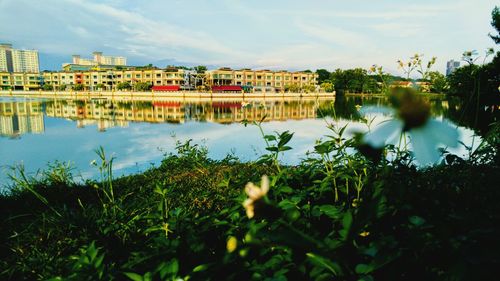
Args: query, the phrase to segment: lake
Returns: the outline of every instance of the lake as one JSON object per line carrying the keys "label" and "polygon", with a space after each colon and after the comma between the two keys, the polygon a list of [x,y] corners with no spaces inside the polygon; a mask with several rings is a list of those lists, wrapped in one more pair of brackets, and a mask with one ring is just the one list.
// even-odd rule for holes
{"label": "lake", "polygon": [[[249,100],[213,100],[170,98],[151,100],[81,99],[77,100],[52,98],[46,99],[0,97],[0,180],[4,185],[8,183],[9,166],[22,164],[31,175],[42,169],[46,169],[49,162],[59,161],[70,162],[78,179],[93,178],[97,173],[97,169],[89,163],[98,158],[94,150],[102,145],[107,155],[115,156],[114,169],[116,175],[139,172],[159,163],[165,154],[175,152],[176,143],[190,140],[194,143],[207,146],[211,158],[220,159],[231,153],[244,161],[254,160],[266,152],[265,143],[258,127],[251,123],[263,120],[262,127],[267,134],[286,131],[295,132],[290,144],[293,149],[285,153],[281,158],[285,163],[298,164],[308,151],[312,151],[316,141],[331,133],[327,126],[332,123],[341,126],[348,124],[346,132],[348,136],[356,132],[363,132],[367,130],[366,124],[360,121],[356,106],[384,106],[388,101],[384,98],[339,97],[318,99],[312,98]],[[470,146],[477,146],[479,138],[473,138],[474,132],[467,120],[471,120],[461,113],[461,104],[447,99],[435,98],[431,100],[434,117],[456,123],[461,141]],[[498,106],[483,110],[487,117],[481,117],[479,122],[486,123],[484,119],[498,116]],[[450,150],[460,155],[466,155],[466,150],[462,147]],[[378,123],[390,117],[381,115],[375,117]]]}

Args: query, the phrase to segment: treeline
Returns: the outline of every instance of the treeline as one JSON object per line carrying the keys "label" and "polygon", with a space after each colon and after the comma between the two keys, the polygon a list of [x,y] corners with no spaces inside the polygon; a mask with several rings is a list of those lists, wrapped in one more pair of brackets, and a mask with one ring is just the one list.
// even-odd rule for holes
{"label": "treeline", "polygon": [[322,88],[327,92],[331,92],[334,90],[338,93],[379,93],[383,92],[383,88],[384,82],[407,81],[409,80],[402,77],[385,74],[384,77],[371,73],[367,70],[362,68],[354,68],[345,70],[337,69],[331,72],[325,69],[319,69],[315,72],[318,74],[318,82]]}

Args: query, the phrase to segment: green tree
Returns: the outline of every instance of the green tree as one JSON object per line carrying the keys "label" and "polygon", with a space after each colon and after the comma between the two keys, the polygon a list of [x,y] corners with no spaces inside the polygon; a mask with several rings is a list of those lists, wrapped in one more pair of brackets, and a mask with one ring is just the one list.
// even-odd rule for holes
{"label": "green tree", "polygon": [[334,85],[335,91],[339,93],[341,93],[345,91],[347,87],[348,80],[345,73],[342,69],[336,69],[336,70],[332,72],[330,76],[331,77],[330,79]]}
{"label": "green tree", "polygon": [[369,93],[371,94],[378,93],[382,92],[382,87],[383,83],[381,81],[380,85],[378,81],[377,83],[377,78],[379,77],[375,76],[369,75],[365,81],[364,85],[363,83],[363,88],[362,92],[365,93]]}
{"label": "green tree", "polygon": [[116,87],[118,91],[119,90],[130,90],[132,88],[130,84],[131,83],[125,82],[122,82],[118,83]]}
{"label": "green tree", "polygon": [[334,85],[330,82],[324,82],[320,84],[321,89],[322,89],[326,92],[333,92],[334,90]]}
{"label": "green tree", "polygon": [[436,93],[444,93],[448,88],[448,82],[445,75],[444,75],[437,71],[433,71],[428,73],[428,75],[431,85],[431,89],[430,87],[431,92]]}
{"label": "green tree", "polygon": [[198,73],[205,73],[207,71],[207,67],[202,65],[201,65],[194,67],[194,70]]}
{"label": "green tree", "polygon": [[292,84],[290,85],[286,85],[285,87],[285,91],[289,92],[296,93],[300,92],[301,88],[298,84]]}
{"label": "green tree", "polygon": [[105,85],[101,83],[100,83],[96,85],[96,89],[105,89]]}
{"label": "green tree", "polygon": [[151,90],[152,85],[150,83],[144,82],[138,82],[134,84],[134,90],[137,91],[147,91]]}
{"label": "green tree", "polygon": [[479,66],[472,64],[471,65],[463,66],[457,69],[450,74],[447,79],[450,87],[449,94],[464,97],[469,95],[473,92],[475,85],[474,73],[478,72]]}
{"label": "green tree", "polygon": [[314,85],[303,85],[301,88],[302,91],[306,93],[308,93],[315,92],[316,88]]}
{"label": "green tree", "polygon": [[44,85],[43,83],[42,90],[46,91],[50,91],[53,90],[53,86],[49,84],[45,83]]}
{"label": "green tree", "polygon": [[499,44],[500,42],[500,11],[499,7],[495,6],[495,8],[493,9],[491,14],[492,18],[491,24],[496,30],[498,34],[499,35],[495,35],[489,34],[490,38],[497,44]]}
{"label": "green tree", "polygon": [[330,80],[330,72],[328,70],[324,69],[317,69],[316,72],[318,75],[318,83],[321,84],[326,81],[329,80]]}
{"label": "green tree", "polygon": [[59,91],[65,91],[67,87],[67,85],[65,84],[60,84],[62,85],[59,85],[55,88]]}
{"label": "green tree", "polygon": [[83,84],[76,84],[74,85],[73,85],[72,89],[76,91],[83,91],[85,88]]}

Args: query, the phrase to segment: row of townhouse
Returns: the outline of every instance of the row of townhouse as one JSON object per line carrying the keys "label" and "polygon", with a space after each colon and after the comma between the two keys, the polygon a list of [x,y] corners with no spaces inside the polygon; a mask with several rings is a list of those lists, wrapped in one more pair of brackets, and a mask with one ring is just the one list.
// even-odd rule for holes
{"label": "row of townhouse", "polygon": [[185,77],[184,70],[180,69],[168,69],[144,69],[122,70],[95,71],[73,72],[44,72],[42,75],[43,83],[51,85],[55,88],[59,85],[71,85],[82,84],[86,90],[95,90],[102,86],[106,90],[116,90],[118,83],[128,83],[133,86],[135,84],[139,82],[144,82],[154,86],[159,85],[183,85]]}
{"label": "row of townhouse", "polygon": [[91,91],[100,89],[107,90],[116,90],[119,83],[128,83],[132,86],[140,81],[154,86],[178,86],[185,89],[193,89],[197,86],[203,85],[208,87],[228,85],[247,86],[257,88],[272,88],[281,91],[292,85],[301,86],[316,86],[318,74],[309,72],[295,72],[245,69],[239,70],[234,70],[227,68],[207,71],[203,74],[198,74],[192,71],[174,68],[159,69],[155,68],[140,69],[75,71],[66,71],[35,73],[16,73],[0,72],[0,89],[27,90],[33,90],[40,89],[44,84],[49,85],[55,90],[59,89],[62,84],[71,87],[79,84],[84,85],[83,89]]}
{"label": "row of townhouse", "polygon": [[124,82],[133,85],[139,82],[144,82],[154,86],[157,85],[183,85],[185,78],[184,70],[180,69],[141,69],[119,70],[87,71],[78,72],[72,71],[66,71],[35,73],[18,73],[0,72],[0,90],[36,90],[41,88],[45,84],[52,86],[55,91],[59,86],[64,85],[71,87],[78,84],[82,84],[85,90],[96,90],[102,87],[105,90],[115,90],[118,84]]}
{"label": "row of townhouse", "polygon": [[17,90],[26,90],[39,89],[41,84],[41,77],[39,73],[18,73],[0,72],[0,90],[12,89]]}
{"label": "row of townhouse", "polygon": [[228,68],[221,68],[217,70],[207,71],[205,77],[207,86],[222,85],[234,85],[258,87],[272,87],[278,90],[283,90],[288,86],[295,85],[302,86],[311,85],[316,86],[318,77],[317,73],[307,72],[295,72],[281,71],[259,70],[243,69],[239,70],[235,70]]}

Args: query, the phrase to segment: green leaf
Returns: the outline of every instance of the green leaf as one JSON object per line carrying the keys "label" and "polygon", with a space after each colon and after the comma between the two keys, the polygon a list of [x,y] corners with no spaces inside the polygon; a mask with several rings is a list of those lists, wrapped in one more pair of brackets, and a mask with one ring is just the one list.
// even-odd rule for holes
{"label": "green leaf", "polygon": [[280,151],[287,151],[292,149],[292,147],[288,146],[282,146],[284,147],[280,147],[279,150]]}
{"label": "green leaf", "polygon": [[356,273],[359,274],[366,274],[371,272],[375,269],[374,268],[372,265],[362,264],[358,264],[355,268]]}
{"label": "green leaf", "polygon": [[342,275],[342,271],[340,267],[337,263],[333,262],[328,259],[318,255],[311,253],[307,253],[306,256],[310,259],[312,263],[316,265],[324,268],[328,270],[333,274],[336,276]]}
{"label": "green leaf", "polygon": [[342,221],[343,229],[339,231],[339,233],[344,241],[345,240],[346,240],[349,235],[351,228],[353,220],[352,213],[349,211],[347,211],[344,215]]}
{"label": "green leaf", "polygon": [[413,216],[409,217],[410,224],[411,223],[416,226],[423,226],[421,225],[425,224],[426,220],[424,218],[417,216]]}
{"label": "green leaf", "polygon": [[333,219],[339,219],[342,215],[342,210],[338,208],[333,205],[323,205],[319,207],[320,212],[325,215]]}
{"label": "green leaf", "polygon": [[276,137],[273,135],[265,135],[264,138],[269,141],[276,141]]}
{"label": "green leaf", "polygon": [[272,146],[268,147],[265,148],[265,149],[272,152],[277,152],[279,151],[278,147]]}
{"label": "green leaf", "polygon": [[280,142],[279,140],[278,147],[281,147],[288,143],[291,139],[293,137],[293,133],[290,134],[287,130],[280,135],[279,136]]}
{"label": "green leaf", "polygon": [[193,270],[193,272],[199,272],[204,271],[210,266],[207,264],[203,264],[196,266]]}
{"label": "green leaf", "polygon": [[315,146],[314,148],[317,153],[320,154],[326,154],[331,152],[332,150],[332,146],[330,142],[324,142],[320,144]]}
{"label": "green leaf", "polygon": [[140,275],[135,273],[129,272],[124,272],[125,275],[129,278],[131,279],[129,280],[138,281],[143,281],[143,277]]}

